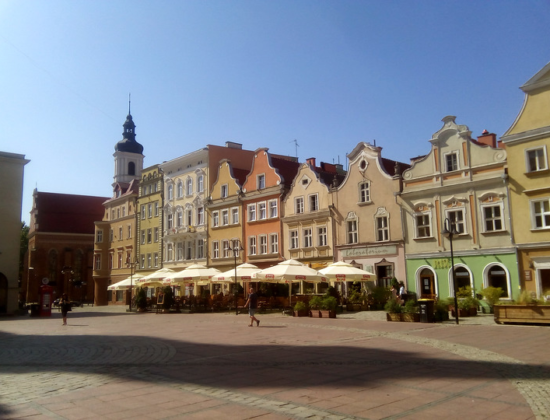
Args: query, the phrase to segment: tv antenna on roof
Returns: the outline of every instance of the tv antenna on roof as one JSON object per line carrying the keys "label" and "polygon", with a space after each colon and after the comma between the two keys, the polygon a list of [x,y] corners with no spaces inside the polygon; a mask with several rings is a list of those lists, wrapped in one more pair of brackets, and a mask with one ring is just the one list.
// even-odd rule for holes
{"label": "tv antenna on roof", "polygon": [[299,145],[296,139],[295,139],[292,141],[290,142],[295,144],[296,156],[297,159],[298,157],[298,153],[297,149],[299,146]]}

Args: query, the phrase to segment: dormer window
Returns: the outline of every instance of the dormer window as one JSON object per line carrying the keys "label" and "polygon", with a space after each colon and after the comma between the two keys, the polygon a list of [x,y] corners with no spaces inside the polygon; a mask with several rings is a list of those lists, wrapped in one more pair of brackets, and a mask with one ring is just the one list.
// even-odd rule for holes
{"label": "dormer window", "polygon": [[257,189],[265,189],[265,175],[261,174],[263,175],[258,175],[257,180]]}
{"label": "dormer window", "polygon": [[221,198],[226,198],[228,195],[228,186],[229,185],[225,184],[221,186]]}
{"label": "dormer window", "polygon": [[458,162],[458,152],[454,151],[456,152],[452,152],[445,155],[445,160],[446,166],[445,170],[446,172],[450,172],[455,171],[459,169]]}

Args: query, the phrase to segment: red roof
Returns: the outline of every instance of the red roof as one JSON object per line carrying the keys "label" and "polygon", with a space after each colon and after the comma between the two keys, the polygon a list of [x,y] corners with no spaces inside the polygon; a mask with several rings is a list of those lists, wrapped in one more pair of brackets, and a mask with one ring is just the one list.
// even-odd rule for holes
{"label": "red roof", "polygon": [[82,234],[94,234],[95,230],[94,222],[102,220],[105,210],[103,203],[110,198],[101,197],[40,192],[36,191],[35,194],[33,211],[36,211],[36,222],[39,228],[35,231],[44,232],[71,233]]}

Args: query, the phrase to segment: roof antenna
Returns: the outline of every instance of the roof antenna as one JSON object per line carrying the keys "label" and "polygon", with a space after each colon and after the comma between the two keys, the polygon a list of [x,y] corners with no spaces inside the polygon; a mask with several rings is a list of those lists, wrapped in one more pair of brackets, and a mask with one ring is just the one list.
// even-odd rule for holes
{"label": "roof antenna", "polygon": [[297,141],[296,139],[292,141],[291,140],[291,144],[293,142],[295,143],[296,157],[298,160],[298,153],[297,149],[299,146]]}
{"label": "roof antenna", "polygon": [[131,93],[129,93],[129,115],[131,115],[130,109],[131,105]]}

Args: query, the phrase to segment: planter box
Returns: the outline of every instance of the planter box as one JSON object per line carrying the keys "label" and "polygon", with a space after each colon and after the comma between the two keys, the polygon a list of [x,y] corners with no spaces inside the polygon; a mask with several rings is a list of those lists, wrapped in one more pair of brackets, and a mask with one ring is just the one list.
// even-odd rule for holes
{"label": "planter box", "polygon": [[416,313],[403,313],[402,316],[402,321],[407,322],[420,322],[420,314]]}
{"label": "planter box", "polygon": [[402,315],[404,314],[398,313],[387,313],[387,321],[399,322],[402,321]]}
{"label": "planter box", "polygon": [[[459,319],[461,317],[470,317],[471,315],[470,309],[460,309],[459,307],[458,312]],[[455,318],[455,314],[454,307],[451,311],[451,316]]]}
{"label": "planter box", "polygon": [[359,303],[348,303],[346,306],[346,310],[349,311],[355,311],[355,312],[363,310],[362,309],[362,305]]}
{"label": "planter box", "polygon": [[336,318],[336,311],[330,310],[321,310],[319,311],[321,316],[319,317],[326,318]]}
{"label": "planter box", "polygon": [[493,307],[494,313],[494,319],[497,324],[506,323],[534,323],[538,324],[542,323],[546,324],[550,324],[550,305],[496,305]]}
{"label": "planter box", "polygon": [[320,318],[322,317],[320,311],[318,310],[311,310],[310,313],[310,317],[316,318]]}
{"label": "planter box", "polygon": [[309,314],[307,310],[301,310],[297,311],[293,311],[294,318],[295,317],[305,317],[309,316]]}

